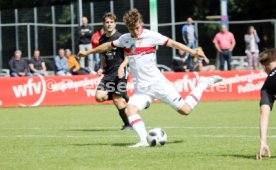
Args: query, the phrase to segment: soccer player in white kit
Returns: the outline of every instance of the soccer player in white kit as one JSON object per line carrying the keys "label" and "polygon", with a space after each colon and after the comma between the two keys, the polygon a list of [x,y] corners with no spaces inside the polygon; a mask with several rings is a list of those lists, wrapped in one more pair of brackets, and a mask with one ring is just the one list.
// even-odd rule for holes
{"label": "soccer player in white kit", "polygon": [[201,97],[204,90],[209,86],[222,80],[219,76],[213,76],[199,80],[197,87],[193,89],[191,93],[183,100],[181,96],[168,80],[160,72],[156,65],[156,51],[155,46],[160,45],[167,46],[188,52],[193,56],[202,57],[204,56],[203,51],[194,50],[189,48],[186,46],[158,33],[143,28],[143,23],[142,16],[137,9],[133,9],[125,13],[123,19],[130,33],[123,34],[120,38],[112,42],[105,43],[98,47],[88,51],[81,51],[77,54],[80,56],[86,56],[95,53],[100,53],[118,47],[123,47],[126,55],[125,60],[121,65],[118,71],[118,76],[122,78],[124,73],[123,69],[128,62],[135,84],[135,92],[127,104],[126,111],[127,116],[130,123],[140,139],[138,143],[129,147],[145,147],[149,146],[146,139],[147,133],[144,122],[138,113],[149,106],[153,99],[158,99],[168,104],[183,115],[188,115],[197,104]]}

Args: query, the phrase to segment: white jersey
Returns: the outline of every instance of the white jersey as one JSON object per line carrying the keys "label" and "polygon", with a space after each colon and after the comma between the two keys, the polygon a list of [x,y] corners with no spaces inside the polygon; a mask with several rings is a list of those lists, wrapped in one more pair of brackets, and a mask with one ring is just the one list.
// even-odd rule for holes
{"label": "white jersey", "polygon": [[144,87],[148,86],[161,79],[164,79],[164,77],[161,73],[157,67],[156,62],[156,45],[166,45],[169,39],[168,37],[164,36],[159,33],[151,31],[147,29],[143,29],[142,34],[137,38],[133,38],[130,33],[124,34],[118,39],[112,42],[112,45],[116,47],[120,47],[124,48],[125,55],[129,57],[129,63],[130,71],[132,74],[135,82],[135,86]]}

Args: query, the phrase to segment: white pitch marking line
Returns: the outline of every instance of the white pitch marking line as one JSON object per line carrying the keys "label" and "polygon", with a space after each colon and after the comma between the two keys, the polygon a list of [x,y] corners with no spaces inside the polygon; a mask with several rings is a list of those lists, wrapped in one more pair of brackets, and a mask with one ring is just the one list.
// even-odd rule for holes
{"label": "white pitch marking line", "polygon": [[[49,128],[32,127],[28,128],[1,128],[0,126],[0,130],[36,130],[74,130],[91,129],[119,129],[120,127],[100,127],[96,126],[98,127],[68,127],[70,128],[65,127]],[[192,127],[186,126],[188,127],[182,126],[160,126],[161,128],[168,129],[259,129],[259,127],[255,127],[237,126],[209,126],[203,127],[205,126],[199,127]],[[275,130],[276,128],[276,127],[269,127],[270,130]],[[157,127],[150,127],[149,125],[148,129],[155,128]]]}
{"label": "white pitch marking line", "polygon": [[[137,136],[131,135],[132,136],[128,135],[94,135],[88,136],[90,135],[0,135],[0,138],[39,138],[127,138],[137,138]],[[170,135],[170,138],[209,138],[255,138],[259,138],[259,136],[255,136],[237,135],[211,135],[205,134],[207,135],[193,135],[189,136],[175,135]],[[276,139],[276,136],[268,136],[268,138],[275,139]]]}

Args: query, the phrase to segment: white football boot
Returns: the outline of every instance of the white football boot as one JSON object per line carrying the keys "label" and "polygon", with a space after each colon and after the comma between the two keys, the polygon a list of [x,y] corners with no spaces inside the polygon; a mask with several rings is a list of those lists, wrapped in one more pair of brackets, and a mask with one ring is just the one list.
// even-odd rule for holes
{"label": "white football boot", "polygon": [[209,77],[200,77],[198,81],[200,83],[205,83],[209,86],[207,87],[210,87],[217,83],[222,81],[224,79],[222,77],[218,76],[211,76]]}

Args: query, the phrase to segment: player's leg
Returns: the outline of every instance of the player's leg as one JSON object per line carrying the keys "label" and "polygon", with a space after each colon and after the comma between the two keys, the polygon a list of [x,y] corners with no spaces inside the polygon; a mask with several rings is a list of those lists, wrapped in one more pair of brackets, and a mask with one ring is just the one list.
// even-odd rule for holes
{"label": "player's leg", "polygon": [[144,122],[138,113],[140,111],[141,111],[149,106],[152,100],[152,99],[150,96],[141,94],[134,94],[130,99],[127,105],[126,112],[128,119],[134,130],[136,132],[140,139],[140,142],[130,147],[145,147],[149,146],[147,142],[147,133]]}
{"label": "player's leg", "polygon": [[103,102],[107,100],[108,100],[108,91],[104,91],[98,90],[97,89],[95,97],[97,102]]}
{"label": "player's leg", "polygon": [[118,110],[119,114],[121,118],[124,123],[124,124],[121,129],[122,130],[131,130],[132,128],[129,122],[126,114],[125,111],[127,104],[127,103],[129,100],[128,96],[127,95],[127,79],[116,79],[115,82],[114,92],[112,94],[113,101]]}
{"label": "player's leg", "polygon": [[186,96],[185,100],[185,104],[182,105],[178,111],[180,114],[184,115],[188,115],[193,110],[200,100],[204,91],[205,90],[209,87],[223,80],[222,79],[220,76],[212,76],[210,77],[205,77],[199,78],[198,83],[198,85],[192,90],[188,96]]}
{"label": "player's leg", "polygon": [[189,115],[198,103],[200,101],[203,91],[208,87],[222,80],[222,78],[218,76],[211,76],[213,77],[200,78],[198,84],[187,97],[183,100],[181,96],[171,84],[165,83],[161,85],[161,83],[159,83],[159,84],[164,87],[162,89],[158,89],[158,93],[162,95],[160,95],[155,96],[158,98],[166,103],[167,103],[181,114],[184,115]]}
{"label": "player's leg", "polygon": [[126,100],[121,96],[114,93],[112,95],[114,105],[115,105],[118,110],[120,116],[124,124],[125,125],[123,125],[121,130],[131,130],[132,128],[128,120],[128,118],[125,112],[127,104]]}
{"label": "player's leg", "polygon": [[103,102],[107,100],[108,100],[109,96],[109,93],[106,86],[108,82],[109,81],[105,81],[104,79],[101,79],[100,83],[98,84],[97,89],[95,96],[95,98],[97,102]]}

